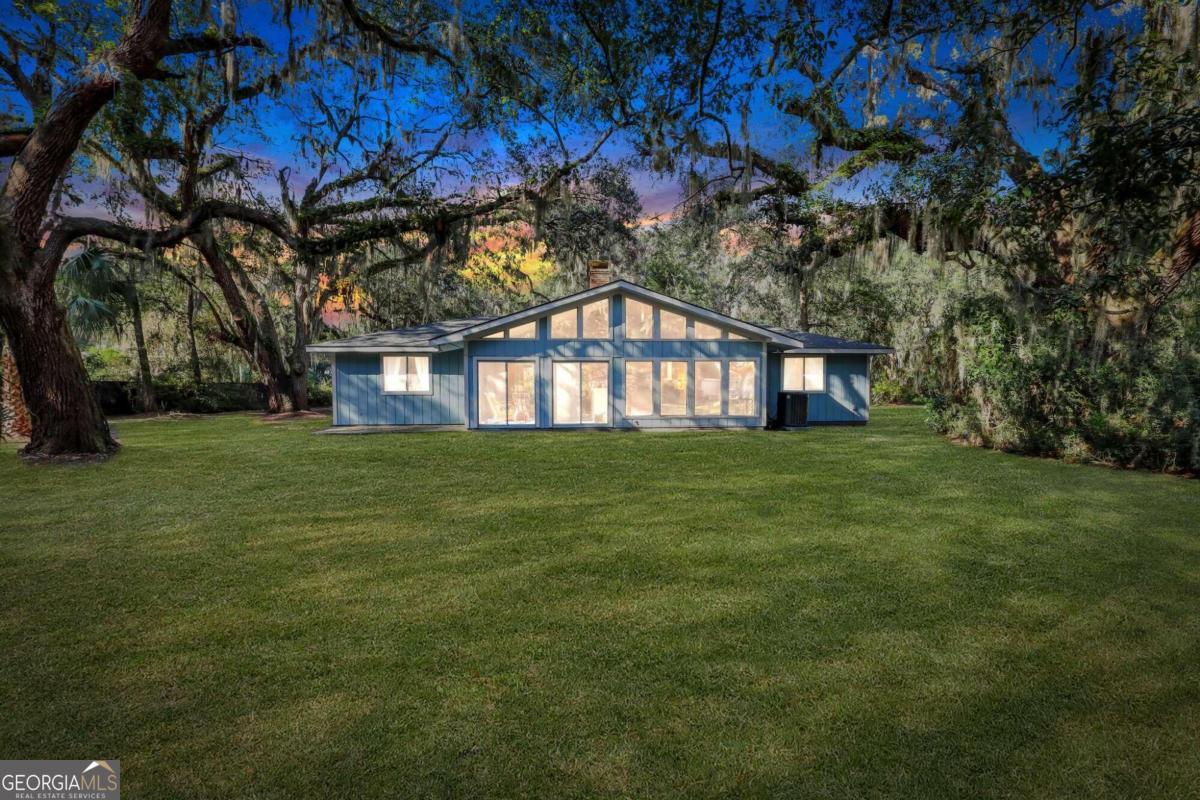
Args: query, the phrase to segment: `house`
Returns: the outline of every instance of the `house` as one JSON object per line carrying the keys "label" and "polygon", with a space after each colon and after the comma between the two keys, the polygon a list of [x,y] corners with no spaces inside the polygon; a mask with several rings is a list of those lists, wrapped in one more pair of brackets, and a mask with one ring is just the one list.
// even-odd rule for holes
{"label": "house", "polygon": [[864,424],[869,416],[870,358],[893,351],[877,345],[754,324],[673,298],[624,280],[614,280],[563,298],[503,316],[450,320],[310,345],[307,351],[331,357],[333,366],[333,425],[464,426],[472,429],[577,427],[638,428],[798,426],[817,424]]}

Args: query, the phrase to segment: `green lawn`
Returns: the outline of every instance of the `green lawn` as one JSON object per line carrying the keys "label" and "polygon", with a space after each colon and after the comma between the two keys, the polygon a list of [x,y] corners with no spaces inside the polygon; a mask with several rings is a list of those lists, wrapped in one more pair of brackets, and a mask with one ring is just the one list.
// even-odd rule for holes
{"label": "green lawn", "polygon": [[0,447],[0,758],[121,758],[126,798],[145,797],[985,797],[1194,797],[1200,789],[1200,482],[1034,460],[955,446],[925,430],[920,409],[879,409],[870,426],[791,433],[446,433],[337,437],[311,436],[320,423],[269,425],[249,416],[117,423],[124,451],[104,465],[29,467]]}

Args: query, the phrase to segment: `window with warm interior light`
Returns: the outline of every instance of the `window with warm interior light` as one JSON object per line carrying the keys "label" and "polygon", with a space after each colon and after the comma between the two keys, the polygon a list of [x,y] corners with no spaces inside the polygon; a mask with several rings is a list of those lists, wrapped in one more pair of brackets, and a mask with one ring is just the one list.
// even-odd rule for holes
{"label": "window with warm interior light", "polygon": [[694,323],[694,338],[700,340],[710,340],[722,338],[722,330],[717,327],[697,320]]}
{"label": "window with warm interior light", "polygon": [[647,361],[625,361],[625,413],[627,417],[649,416],[653,415],[653,362]]}
{"label": "window with warm interior light", "polygon": [[722,362],[713,360],[697,360],[695,364],[693,415],[698,416],[719,416],[721,412],[721,402]]}
{"label": "window with warm interior light", "polygon": [[686,339],[687,335],[687,320],[683,315],[660,309],[660,339]]}
{"label": "window with warm interior light", "polygon": [[626,320],[625,327],[625,336],[629,339],[652,339],[654,335],[654,328],[653,324],[654,312],[653,306],[627,297],[625,303]]}
{"label": "window with warm interior light", "polygon": [[811,392],[825,392],[825,359],[821,356],[783,356],[783,390],[788,391]]}
{"label": "window with warm interior light", "polygon": [[687,414],[687,385],[688,361],[683,361],[659,361],[660,406],[659,415],[664,416],[682,416]]}
{"label": "window with warm interior light", "polygon": [[550,335],[552,339],[571,339],[578,338],[578,309],[573,308],[555,314],[550,317]]}
{"label": "window with warm interior light", "polygon": [[426,393],[431,391],[430,356],[382,356],[383,378],[383,392],[388,393]]}
{"label": "window with warm interior light", "polygon": [[609,366],[607,362],[555,362],[553,371],[554,391],[554,405],[553,420],[555,424],[583,424],[602,425],[608,423],[608,409],[609,399],[608,384]]}
{"label": "window with warm interior light", "polygon": [[535,366],[531,361],[478,361],[477,365],[478,421],[479,425],[530,425],[534,424]]}
{"label": "window with warm interior light", "polygon": [[728,416],[757,416],[757,378],[756,369],[757,365],[755,361],[729,361],[728,407]]}
{"label": "window with warm interior light", "polygon": [[513,339],[537,339],[537,320],[508,328],[508,338]]}
{"label": "window with warm interior light", "polygon": [[594,339],[610,339],[609,299],[605,298],[582,306],[583,326],[583,338]]}

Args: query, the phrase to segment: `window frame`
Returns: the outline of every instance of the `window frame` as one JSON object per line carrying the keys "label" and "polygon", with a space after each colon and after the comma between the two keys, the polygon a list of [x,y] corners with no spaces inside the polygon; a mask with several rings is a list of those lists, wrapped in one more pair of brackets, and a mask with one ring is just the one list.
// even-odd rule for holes
{"label": "window frame", "polygon": [[[762,400],[760,396],[762,388],[761,381],[762,362],[758,359],[752,358],[731,358],[724,361],[725,365],[724,388],[724,416],[734,418],[758,418],[761,410]],[[733,413],[731,407],[731,390],[733,383],[733,372],[732,367],[733,363],[746,364],[752,364],[754,372],[754,386],[751,399],[754,405],[754,409],[751,414]]]}
{"label": "window frame", "polygon": [[[707,358],[695,358],[690,360],[690,380],[692,387],[690,400],[691,404],[689,416],[707,418],[727,416],[725,398],[727,368],[725,359]],[[700,383],[700,366],[702,364],[716,364],[718,373],[717,377],[718,385],[717,413],[702,413],[698,412]]]}
{"label": "window frame", "polygon": [[[539,318],[534,319],[517,323],[504,328],[505,338],[524,341],[535,341],[540,338],[539,323]],[[532,325],[533,336],[515,336],[511,334],[513,330],[519,328],[524,328]]]}
{"label": "window frame", "polygon": [[[690,385],[693,381],[693,367],[694,359],[663,358],[656,360],[657,368],[654,373],[658,386],[657,416],[661,418],[684,418],[694,416],[691,412],[690,395]],[[662,391],[664,366],[671,363],[684,364],[685,386],[682,393],[683,403],[683,413],[667,413],[663,411]]]}
{"label": "window frame", "polygon": [[[622,368],[623,378],[623,416],[632,419],[647,419],[656,417],[655,387],[657,379],[657,371],[655,359],[635,358],[633,359],[624,359]],[[649,365],[650,391],[649,414],[636,414],[630,413],[629,406],[629,367],[631,363],[644,363]]]}
{"label": "window frame", "polygon": [[[613,379],[612,358],[578,358],[564,357],[551,359],[550,378],[550,396],[551,400],[550,421],[551,427],[585,427],[592,428],[613,426],[614,409],[613,394]],[[583,390],[584,386],[582,365],[587,363],[601,363],[607,366],[606,384],[607,394],[606,421],[601,423],[593,422],[560,423],[556,421],[557,401],[557,395],[555,381],[557,364],[580,364],[580,370],[579,388],[580,415],[582,419]]]}
{"label": "window frame", "polygon": [[[526,428],[537,428],[540,404],[538,359],[534,357],[473,357],[475,365],[475,373],[472,377],[472,391],[474,395],[474,420],[476,428],[495,429]],[[480,390],[479,369],[482,363],[505,363],[505,382],[506,420],[509,416],[508,363],[524,363],[531,364],[533,368],[533,389],[532,393],[533,405],[532,421],[517,423],[506,422],[502,423],[482,423],[479,411],[479,404],[482,398]]]}
{"label": "window frame", "polygon": [[[828,384],[828,364],[826,355],[803,355],[799,354],[789,355],[785,354],[781,363],[780,380],[781,391],[810,394],[826,393]],[[821,359],[821,389],[811,389],[807,387],[805,364],[802,362],[806,359]],[[788,388],[786,383],[787,375],[787,363],[790,359],[801,362],[800,369],[802,388]]]}
{"label": "window frame", "polygon": [[[433,394],[433,374],[432,354],[426,353],[411,353],[400,352],[396,353],[385,353],[380,355],[379,367],[380,371],[380,390],[383,395],[404,395],[425,396]],[[386,385],[386,361],[390,358],[405,358],[405,386],[407,387],[410,375],[415,374],[408,372],[408,360],[424,358],[428,363],[429,388],[422,390],[410,390],[406,388],[402,390],[387,390]]]}
{"label": "window frame", "polygon": [[[567,341],[579,339],[582,331],[582,314],[580,305],[575,307],[558,311],[547,315],[547,320],[548,340],[553,341]],[[554,321],[555,317],[560,317],[571,313],[574,317],[574,335],[565,337],[554,334]]]}
{"label": "window frame", "polygon": [[[658,322],[657,307],[652,303],[635,298],[624,296],[623,316],[624,338],[631,341],[653,341],[658,339]],[[642,305],[650,309],[650,330],[648,336],[630,336],[630,303]]]}

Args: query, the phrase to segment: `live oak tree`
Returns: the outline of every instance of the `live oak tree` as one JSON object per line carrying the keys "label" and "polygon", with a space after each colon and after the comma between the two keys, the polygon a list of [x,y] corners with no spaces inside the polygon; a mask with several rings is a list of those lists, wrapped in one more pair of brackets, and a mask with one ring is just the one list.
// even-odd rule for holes
{"label": "live oak tree", "polygon": [[[142,0],[125,21],[110,45],[98,47],[82,64],[58,64],[60,50],[55,43],[62,30],[25,38],[19,31],[5,30],[8,52],[0,60],[0,67],[31,106],[29,130],[4,137],[4,152],[13,157],[0,196],[0,321],[16,361],[34,430],[25,452],[30,455],[105,454],[116,446],[89,385],[80,354],[53,289],[61,261],[71,245],[87,235],[132,239],[133,233],[96,218],[59,215],[52,203],[90,123],[126,82],[159,80],[170,75],[163,62],[198,54],[217,54],[235,47],[259,45],[257,40],[205,31],[179,34],[172,29],[172,3],[167,0]],[[167,240],[181,237],[215,209],[196,209],[185,223],[157,233]],[[53,88],[58,77],[67,79],[56,93]]]}

